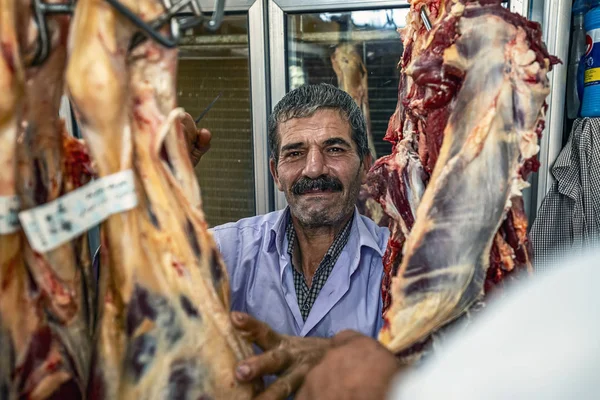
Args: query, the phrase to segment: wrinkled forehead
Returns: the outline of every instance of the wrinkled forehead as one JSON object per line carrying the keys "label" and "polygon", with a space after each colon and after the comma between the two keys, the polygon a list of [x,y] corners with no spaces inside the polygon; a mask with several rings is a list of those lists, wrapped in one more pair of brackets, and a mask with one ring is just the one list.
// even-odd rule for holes
{"label": "wrinkled forehead", "polygon": [[309,116],[297,117],[293,117],[279,123],[277,131],[279,142],[279,150],[284,145],[291,142],[313,142],[320,143],[334,137],[340,137],[352,143],[352,131],[349,123],[343,112],[336,109],[320,109]]}
{"label": "wrinkled forehead", "polygon": [[348,121],[348,113],[341,108],[337,107],[323,106],[317,105],[313,105],[307,107],[291,106],[287,109],[281,110],[278,117],[278,122],[279,124],[295,118],[307,118],[311,117],[316,114],[321,113],[337,113],[339,117],[343,120]]}

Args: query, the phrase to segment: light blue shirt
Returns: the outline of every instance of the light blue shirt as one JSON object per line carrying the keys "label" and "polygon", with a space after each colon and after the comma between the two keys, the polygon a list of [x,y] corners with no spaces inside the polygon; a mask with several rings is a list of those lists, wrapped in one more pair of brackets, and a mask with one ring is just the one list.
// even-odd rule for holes
{"label": "light blue shirt", "polygon": [[213,228],[212,233],[228,268],[231,290],[232,310],[245,312],[266,323],[279,333],[288,335],[330,337],[345,329],[352,329],[372,337],[376,337],[383,323],[381,315],[382,302],[380,289],[383,271],[382,258],[389,235],[389,230],[378,226],[371,220],[363,216],[356,209],[348,242],[342,251],[329,277],[320,292],[305,323],[302,318],[297,301],[294,284],[291,260],[287,252],[287,238],[285,232],[289,211],[287,209],[260,216],[243,219],[235,223],[230,223]]}

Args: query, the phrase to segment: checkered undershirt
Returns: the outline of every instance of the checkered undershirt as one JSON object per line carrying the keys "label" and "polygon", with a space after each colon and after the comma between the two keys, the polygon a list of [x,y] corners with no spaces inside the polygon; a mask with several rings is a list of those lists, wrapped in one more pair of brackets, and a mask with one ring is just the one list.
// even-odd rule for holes
{"label": "checkered undershirt", "polygon": [[567,144],[561,151],[551,169],[552,174],[555,179],[541,205],[529,234],[533,249],[535,270],[541,272],[557,267],[566,253],[576,253],[588,248],[600,248],[600,120],[596,118],[583,118],[575,121]]}
{"label": "checkered undershirt", "polygon": [[[292,265],[292,269],[294,278],[294,282],[299,308],[304,321],[306,320],[318,295],[328,278],[342,250],[348,241],[353,218],[350,219],[336,237],[322,260],[313,277],[310,289],[305,281],[303,273]],[[296,233],[291,218],[289,218],[286,230],[286,234],[288,241],[288,253],[291,259],[293,259],[293,254],[296,237]]]}

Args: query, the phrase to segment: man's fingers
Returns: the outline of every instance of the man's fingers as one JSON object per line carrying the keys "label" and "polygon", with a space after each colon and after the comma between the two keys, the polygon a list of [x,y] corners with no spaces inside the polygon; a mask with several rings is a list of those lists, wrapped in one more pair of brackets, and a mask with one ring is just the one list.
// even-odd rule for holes
{"label": "man's fingers", "polygon": [[189,113],[185,113],[181,118],[180,121],[183,126],[185,135],[188,142],[189,143],[193,141],[193,136],[195,135],[196,131],[196,125],[193,119]]}
{"label": "man's fingers", "polygon": [[231,312],[231,319],[235,328],[240,332],[241,336],[256,344],[262,349],[266,351],[275,348],[281,343],[282,337],[274,331],[266,324],[253,318],[247,314],[239,312]]}
{"label": "man's fingers", "polygon": [[212,138],[212,133],[208,129],[204,128],[198,129],[195,122],[189,113],[185,113],[181,118],[180,121],[183,127],[184,133],[189,146],[198,148],[204,152],[210,147],[210,143]]}
{"label": "man's fingers", "polygon": [[298,389],[304,380],[310,369],[310,367],[306,365],[302,365],[288,373],[282,376],[274,382],[262,393],[255,398],[255,400],[284,400]]}
{"label": "man's fingers", "polygon": [[186,125],[191,123],[195,125],[194,119],[193,118],[189,113],[185,112],[180,118],[181,123],[185,124]]}
{"label": "man's fingers", "polygon": [[196,139],[195,145],[201,149],[207,149],[210,147],[210,143],[212,138],[212,134],[209,130],[205,128],[201,128],[198,132]]}
{"label": "man's fingers", "polygon": [[209,130],[204,128],[197,131],[194,125],[194,132],[195,137],[188,138],[188,147],[190,152],[190,156],[192,163],[194,167],[199,163],[203,155],[210,149],[211,133]]}
{"label": "man's fingers", "polygon": [[236,378],[241,381],[246,382],[267,375],[279,374],[286,370],[291,365],[294,360],[290,353],[286,350],[282,349],[274,349],[259,355],[253,356],[239,363],[236,369]]}
{"label": "man's fingers", "polygon": [[340,346],[345,344],[352,340],[365,336],[356,331],[350,330],[345,330],[337,334],[332,338],[332,342],[333,346]]}

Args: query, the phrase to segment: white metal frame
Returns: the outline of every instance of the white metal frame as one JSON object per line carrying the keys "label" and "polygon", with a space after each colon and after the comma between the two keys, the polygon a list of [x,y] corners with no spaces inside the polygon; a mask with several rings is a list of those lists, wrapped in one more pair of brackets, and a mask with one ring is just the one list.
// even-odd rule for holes
{"label": "white metal frame", "polygon": [[[255,211],[257,215],[267,213],[273,209],[272,202],[272,183],[270,178],[268,158],[267,127],[266,129],[267,117],[269,112],[267,87],[268,87],[266,62],[267,58],[265,36],[265,6],[263,0],[226,0],[225,13],[238,12],[247,12],[248,16],[250,87],[252,120],[253,148],[253,160],[255,184]],[[210,12],[214,11],[214,0],[202,0],[201,4],[204,11]]]}
{"label": "white metal frame", "polygon": [[255,194],[256,215],[265,214],[273,209],[272,187],[273,186],[269,170],[269,157],[267,133],[267,117],[270,111],[268,99],[267,61],[266,42],[265,37],[266,33],[265,24],[266,19],[265,10],[265,4],[263,0],[256,0],[248,10],[249,32],[250,72],[251,101],[253,132],[254,158]]}
{"label": "white metal frame", "polygon": [[322,0],[318,1],[312,0],[270,0],[273,2],[281,9],[285,12],[293,12],[338,11],[352,11],[366,9],[371,9],[394,8],[404,5],[408,5],[408,0],[362,0]]}
{"label": "white metal frame", "polygon": [[[283,98],[287,91],[286,53],[285,34],[285,14],[284,10],[278,3],[273,0],[268,0],[269,51],[270,79],[271,84],[270,88],[271,108],[275,106],[277,102]],[[287,204],[284,194],[273,184],[274,209],[279,210],[285,208]]]}
{"label": "white metal frame", "polygon": [[[256,0],[225,0],[225,12],[231,12],[248,11],[252,7]],[[213,12],[214,10],[215,0],[200,0],[200,4],[203,12]]]}
{"label": "white metal frame", "polygon": [[551,92],[547,99],[549,106],[546,116],[546,127],[540,142],[539,160],[541,165],[538,173],[533,175],[532,180],[531,200],[529,206],[529,220],[531,224],[535,218],[537,211],[541,205],[544,198],[554,182],[554,178],[551,173],[552,165],[561,151],[564,127],[564,112],[566,93],[567,66],[569,47],[569,37],[571,17],[571,0],[530,0],[537,6],[542,1],[544,9],[543,22],[543,38],[549,52],[561,59],[564,63],[554,66],[549,76],[551,87]]}

